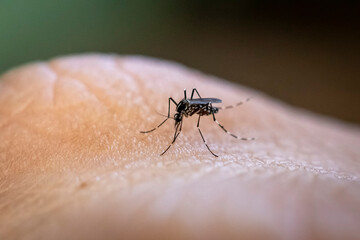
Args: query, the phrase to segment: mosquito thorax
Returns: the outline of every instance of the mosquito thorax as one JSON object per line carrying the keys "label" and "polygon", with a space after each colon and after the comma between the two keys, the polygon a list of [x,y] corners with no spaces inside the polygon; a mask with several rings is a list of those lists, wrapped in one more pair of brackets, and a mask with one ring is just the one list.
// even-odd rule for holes
{"label": "mosquito thorax", "polygon": [[179,114],[180,113],[186,110],[188,106],[189,103],[188,102],[186,99],[182,99],[184,100],[180,101],[176,108],[176,110]]}

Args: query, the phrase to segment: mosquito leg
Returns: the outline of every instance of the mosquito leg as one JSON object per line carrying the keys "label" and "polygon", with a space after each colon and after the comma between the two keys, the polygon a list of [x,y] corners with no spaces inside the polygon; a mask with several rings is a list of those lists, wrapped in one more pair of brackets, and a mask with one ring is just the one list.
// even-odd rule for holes
{"label": "mosquito leg", "polygon": [[[248,141],[255,140],[255,138],[247,138],[239,137],[226,130],[223,125],[222,125],[216,120],[214,112],[212,111],[213,120],[228,134],[237,139],[243,140],[244,141]],[[210,109],[212,109],[212,105],[210,102],[209,106],[210,104]]]}
{"label": "mosquito leg", "polygon": [[180,129],[178,125],[175,131],[173,141],[171,143],[160,155],[161,156],[167,152],[174,143],[179,135],[182,129],[182,120],[180,124]]}
{"label": "mosquito leg", "polygon": [[220,109],[228,109],[236,107],[241,105],[251,100],[249,99],[251,98],[247,98],[245,101],[236,103],[237,104],[227,106],[219,107],[217,108]]}
{"label": "mosquito leg", "polygon": [[174,135],[174,139],[176,139],[180,133],[182,129],[182,120],[180,123],[180,127],[178,126],[176,126],[176,129]]}
{"label": "mosquito leg", "polygon": [[140,131],[140,133],[147,133],[151,132],[155,130],[164,124],[170,117],[170,106],[171,100],[177,107],[177,105],[176,101],[172,98],[170,96],[168,103],[168,113],[167,118],[156,127],[150,130],[146,131]]}
{"label": "mosquito leg", "polygon": [[204,143],[209,151],[214,157],[219,157],[211,151],[204,138],[199,126],[200,122],[200,114],[199,116],[197,126],[198,129],[202,139]]}
{"label": "mosquito leg", "polygon": [[194,92],[196,92],[200,99],[201,97],[199,93],[196,88],[193,88],[191,96],[191,99],[193,99]]}

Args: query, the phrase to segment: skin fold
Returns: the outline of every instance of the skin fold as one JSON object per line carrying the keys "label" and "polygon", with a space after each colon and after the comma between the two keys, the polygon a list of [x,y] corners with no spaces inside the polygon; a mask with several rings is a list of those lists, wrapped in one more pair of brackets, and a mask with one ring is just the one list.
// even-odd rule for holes
{"label": "skin fold", "polygon": [[[9,71],[0,77],[0,239],[125,239],[132,238],[165,239],[358,239],[360,235],[360,131],[357,127],[297,109],[255,91],[174,63],[143,57],[92,54],[59,58],[45,62],[34,63]],[[139,132],[151,129],[163,121],[168,109],[168,98],[172,97],[178,102],[182,99],[184,87],[190,95],[195,87],[203,97],[221,98],[223,106],[237,103],[251,97],[250,101],[236,108],[218,111],[217,119],[226,129],[240,137],[254,137],[255,141],[243,141],[232,138],[213,121],[211,116],[201,118],[200,128],[211,150],[220,157],[214,158],[206,148],[196,127],[197,116],[184,119],[182,131],[174,144],[164,155],[159,156],[171,143],[174,132],[174,120],[170,119],[156,131],[145,134]]]}

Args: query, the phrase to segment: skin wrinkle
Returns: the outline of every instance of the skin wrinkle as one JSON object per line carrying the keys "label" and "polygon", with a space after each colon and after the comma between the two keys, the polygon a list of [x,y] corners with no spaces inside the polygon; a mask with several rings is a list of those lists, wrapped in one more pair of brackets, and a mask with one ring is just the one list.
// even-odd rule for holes
{"label": "skin wrinkle", "polygon": [[[99,94],[97,88],[96,90],[90,85],[88,81],[79,80],[85,77],[84,76],[80,77],[82,78],[74,77],[70,75],[71,79],[78,82],[87,89],[87,93],[93,94],[91,95],[94,96],[99,103],[100,103],[106,108],[107,105],[104,97],[101,96],[101,94]],[[64,73],[61,73],[56,67],[54,62],[50,62],[48,65],[51,70],[55,73],[64,75]],[[69,77],[68,75],[67,77]]]}
{"label": "skin wrinkle", "polygon": [[137,86],[135,90],[139,88],[138,86],[142,85],[141,84],[141,82],[139,78],[134,73],[127,71],[124,65],[124,60],[118,59],[114,59],[115,61],[116,66],[122,71],[129,75],[131,78],[131,80],[135,80],[136,84],[134,85],[138,85]]}
{"label": "skin wrinkle", "polygon": [[[105,103],[105,105],[106,105],[106,104]],[[31,128],[30,127],[30,129],[31,129]]]}
{"label": "skin wrinkle", "polygon": [[[72,77],[78,81],[82,82],[90,91],[92,93],[96,96],[98,100],[104,104],[107,108],[122,107],[116,104],[114,107],[114,102],[118,101],[118,99],[111,99],[114,97],[108,95],[109,91],[107,91],[115,86],[109,84],[117,84],[119,81],[123,83],[117,87],[123,86],[125,82],[126,83],[124,78],[120,79],[117,81],[112,80],[112,82],[106,82],[106,88],[102,87],[104,86],[98,87],[102,84],[95,84],[100,82],[98,76],[92,76],[87,73],[83,71],[70,71],[65,68],[60,63],[55,60],[50,63],[50,64],[54,70],[58,71],[63,70],[63,75]],[[107,63],[110,63],[112,70],[116,70],[115,73],[119,73],[119,66],[117,63],[116,59],[112,57],[108,57]],[[128,86],[132,91],[136,91],[138,87],[132,88]],[[109,69],[104,69],[107,70]]]}
{"label": "skin wrinkle", "polygon": [[[9,119],[5,123],[0,125],[0,129],[6,127],[7,124],[12,121],[13,118],[20,114],[29,110],[30,106],[34,104],[34,98],[35,97],[31,96],[27,99],[24,99],[25,101],[20,108],[16,108],[16,110],[11,112],[10,117],[7,117],[5,113],[3,117]],[[7,86],[3,88],[2,88],[4,92],[9,91],[8,88],[12,89],[12,93],[15,95],[16,91],[15,87],[12,86],[8,84],[6,80],[3,80],[1,84]],[[44,63],[37,63],[37,66],[41,67],[43,70],[45,65],[46,66]],[[37,91],[41,91],[41,89],[37,89]],[[56,79],[52,82],[55,83]],[[5,99],[4,99],[5,101],[7,100]],[[51,79],[50,77],[49,80]]]}
{"label": "skin wrinkle", "polygon": [[[199,73],[181,66],[137,57],[121,57],[101,55],[87,55],[52,60],[50,66],[56,69],[58,89],[55,109],[48,107],[17,115],[11,121],[21,119],[28,128],[43,130],[42,137],[28,132],[22,137],[18,126],[13,125],[10,129],[3,128],[0,134],[0,141],[9,138],[12,143],[0,146],[0,153],[5,150],[7,156],[0,161],[8,169],[6,173],[1,170],[0,184],[9,186],[0,190],[0,237],[8,240],[8,236],[27,236],[31,239],[44,238],[63,239],[75,233],[87,239],[110,236],[157,236],[165,239],[170,236],[187,238],[195,236],[199,238],[247,236],[260,239],[273,237],[282,239],[351,237],[357,232],[359,189],[359,152],[354,147],[359,139],[359,132],[357,128],[318,118],[298,110],[292,110],[287,106],[262,95]],[[183,87],[191,90],[195,85],[203,97],[218,97],[230,104],[247,97],[253,98],[249,104],[219,113],[217,117],[220,123],[235,134],[258,138],[252,143],[239,142],[227,136],[211,119],[202,118],[202,129],[211,148],[221,156],[215,160],[204,146],[196,130],[196,118],[190,118],[184,122],[183,132],[172,148],[162,157],[158,156],[167,145],[173,133],[173,121],[152,134],[143,135],[138,132],[159,124],[163,118],[150,109],[167,110],[167,98],[171,96],[177,101],[181,100]],[[85,97],[72,91],[61,93],[60,86],[65,83],[60,78],[70,82],[84,81],[90,84],[87,92],[97,91],[104,102],[86,100],[71,106],[72,101]],[[66,97],[69,101],[60,106],[60,97]],[[0,109],[6,112],[5,107],[0,105]]]}

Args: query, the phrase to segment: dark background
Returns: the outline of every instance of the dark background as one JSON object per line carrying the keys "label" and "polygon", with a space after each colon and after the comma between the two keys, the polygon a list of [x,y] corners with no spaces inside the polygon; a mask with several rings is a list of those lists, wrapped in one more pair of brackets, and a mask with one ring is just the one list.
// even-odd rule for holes
{"label": "dark background", "polygon": [[23,63],[36,60],[44,60],[59,55],[84,52],[113,52],[121,54],[142,54],[177,61],[189,66],[260,90],[294,105],[353,122],[360,123],[360,7],[359,1],[284,1],[247,0],[242,1],[228,0],[152,0],[125,1],[105,0],[65,0],[59,1],[39,0],[35,1],[3,0],[0,3],[0,72]]}

